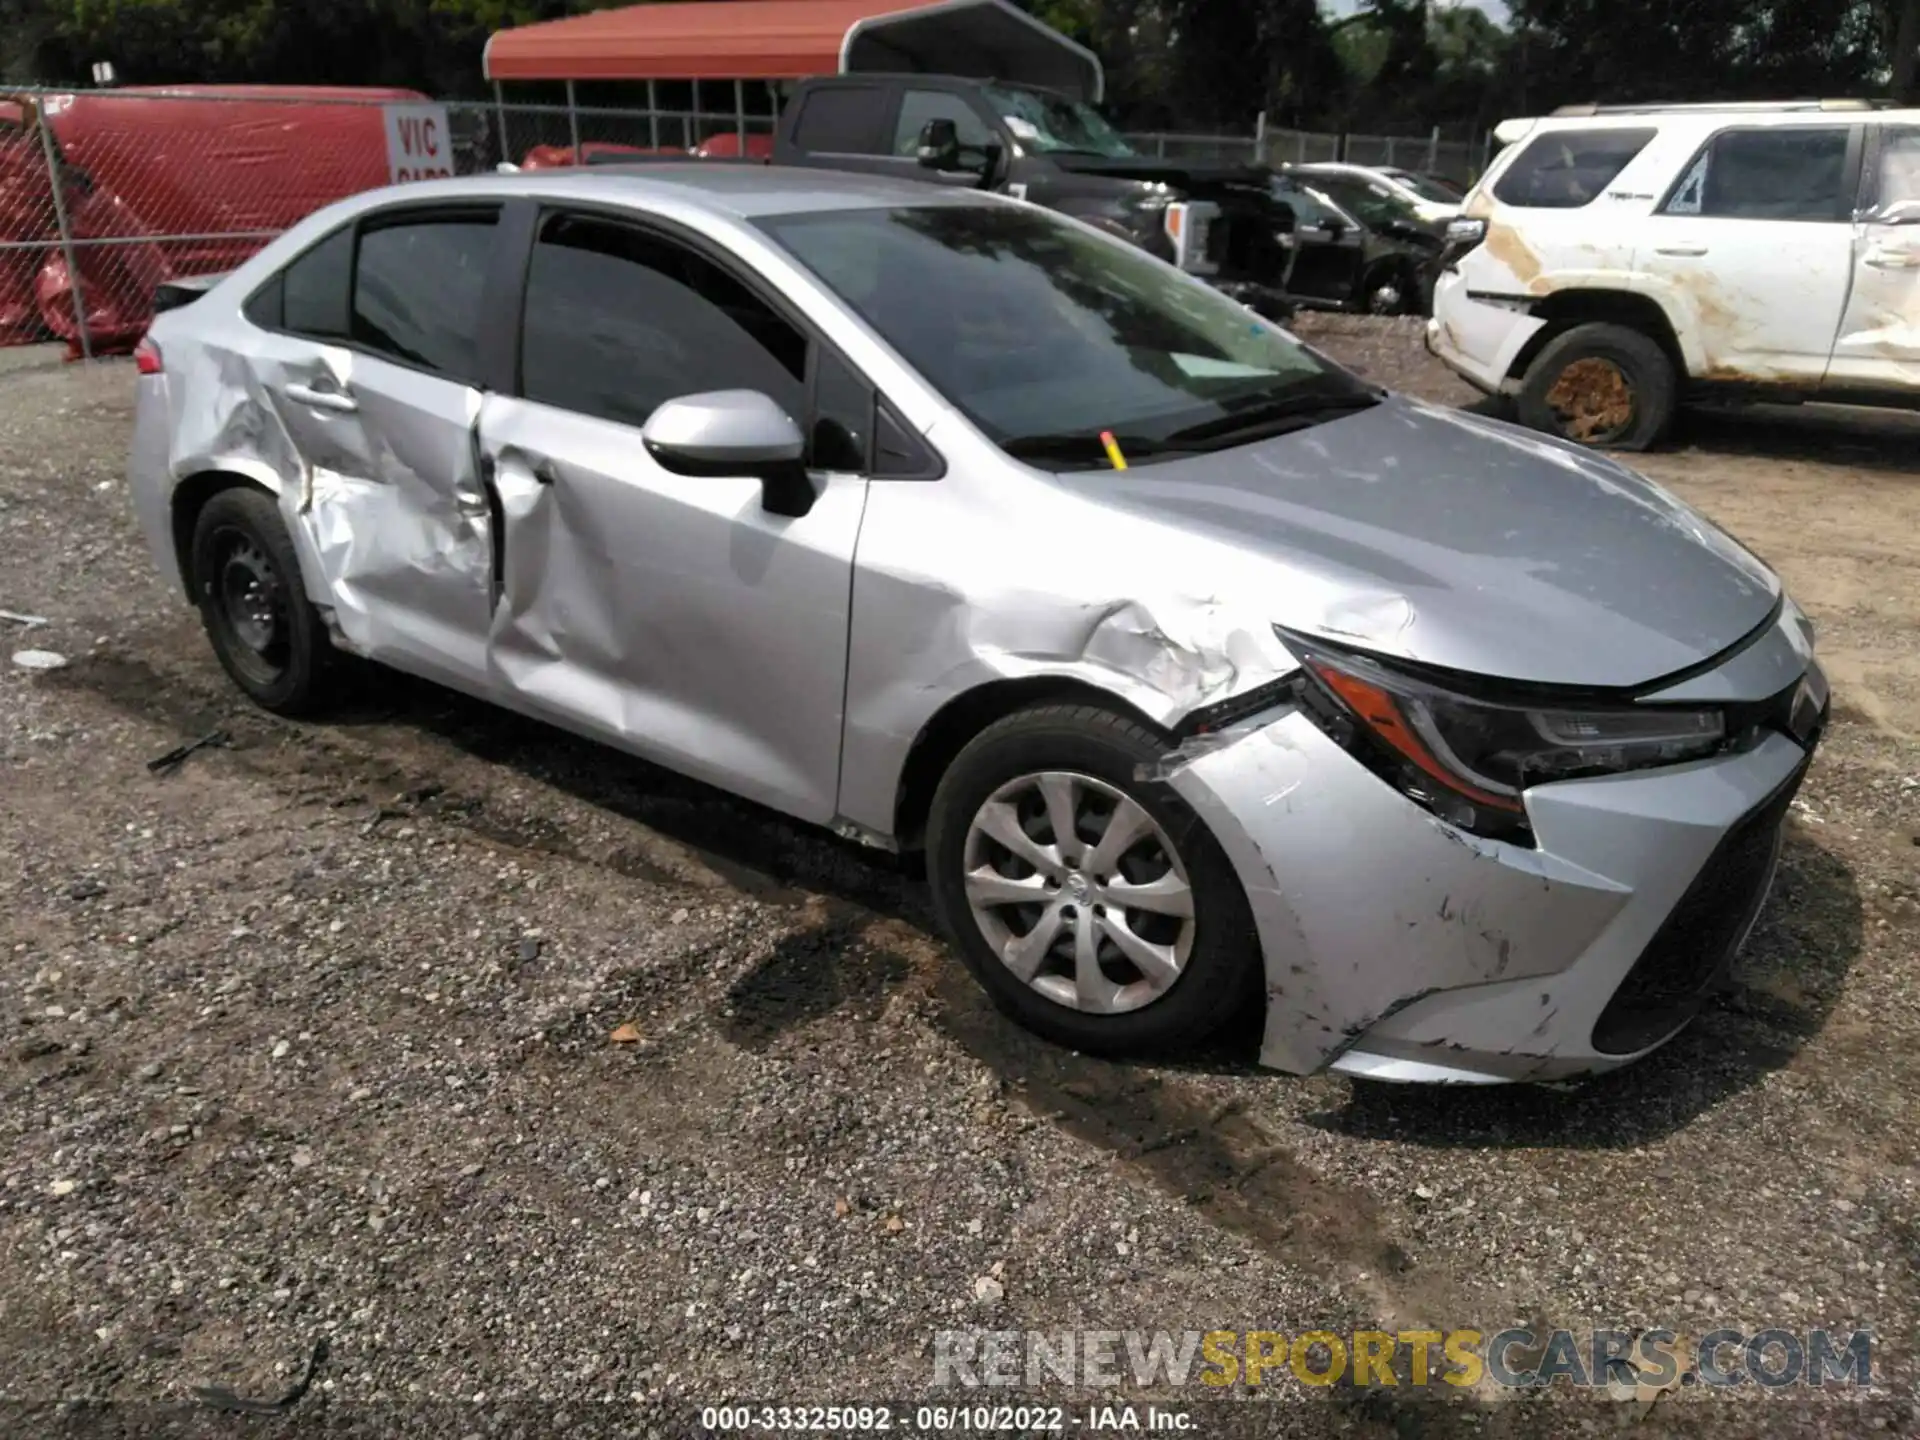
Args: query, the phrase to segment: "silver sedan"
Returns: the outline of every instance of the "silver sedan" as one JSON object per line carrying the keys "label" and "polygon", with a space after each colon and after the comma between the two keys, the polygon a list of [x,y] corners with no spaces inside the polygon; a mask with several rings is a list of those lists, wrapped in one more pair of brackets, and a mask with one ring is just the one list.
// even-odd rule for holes
{"label": "silver sedan", "polygon": [[1263,1006],[1262,1060],[1283,1070],[1436,1081],[1553,1080],[1621,1065],[1674,1035],[1722,977],[1767,896],[1787,810],[1829,708],[1809,625],[1759,559],[1652,483],[1591,452],[1377,389],[1206,286],[1092,228],[1017,201],[887,178],[692,164],[433,182],[366,194],[317,214],[154,324],[142,348],[131,488],[156,561],[200,610],[217,657],[249,696],[283,714],[323,707],[344,653],[404,670],[603,741],[876,847],[925,852],[932,893],[959,955],[1003,1009],[1062,1044],[1105,1053],[1191,1047],[1235,1014]]}

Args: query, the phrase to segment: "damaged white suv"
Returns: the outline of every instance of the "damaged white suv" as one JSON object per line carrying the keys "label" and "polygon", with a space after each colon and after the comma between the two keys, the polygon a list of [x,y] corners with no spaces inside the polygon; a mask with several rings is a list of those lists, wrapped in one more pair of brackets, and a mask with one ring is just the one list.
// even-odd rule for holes
{"label": "damaged white suv", "polygon": [[1507,121],[1494,132],[1506,144],[1450,226],[1428,332],[1429,350],[1481,390],[1511,399],[1525,424],[1572,440],[1633,450],[1655,443],[1688,398],[1755,399],[1920,407],[1920,110],[1875,109],[1862,101],[1757,105],[1565,108],[1546,118]]}

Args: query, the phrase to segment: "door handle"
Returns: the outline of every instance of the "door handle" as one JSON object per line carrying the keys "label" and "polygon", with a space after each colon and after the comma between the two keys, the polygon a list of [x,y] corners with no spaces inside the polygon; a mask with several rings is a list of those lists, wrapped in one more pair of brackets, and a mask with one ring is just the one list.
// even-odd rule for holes
{"label": "door handle", "polygon": [[556,484],[559,479],[559,471],[554,462],[544,457],[529,457],[529,469],[534,480],[540,484],[550,486]]}
{"label": "door handle", "polygon": [[1880,269],[1903,269],[1920,267],[1920,250],[1906,249],[1870,249],[1865,256],[1863,264]]}
{"label": "door handle", "polygon": [[287,384],[283,391],[289,399],[316,409],[343,414],[357,411],[357,401],[350,395],[340,390],[327,390],[317,389],[297,382]]}
{"label": "door handle", "polygon": [[1706,255],[1709,251],[1705,245],[1672,245],[1656,247],[1656,253],[1669,256],[1688,257],[1698,257]]}

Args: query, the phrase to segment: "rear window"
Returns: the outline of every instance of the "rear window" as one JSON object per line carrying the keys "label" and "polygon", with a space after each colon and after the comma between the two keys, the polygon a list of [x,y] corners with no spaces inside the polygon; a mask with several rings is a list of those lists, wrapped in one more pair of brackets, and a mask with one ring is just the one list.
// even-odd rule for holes
{"label": "rear window", "polygon": [[1492,187],[1495,198],[1504,204],[1524,208],[1579,208],[1596,199],[1658,132],[1651,129],[1557,130],[1534,137],[1511,162]]}
{"label": "rear window", "polygon": [[805,95],[795,128],[795,143],[801,150],[823,153],[878,153],[885,92],[869,86],[838,86],[811,90]]}

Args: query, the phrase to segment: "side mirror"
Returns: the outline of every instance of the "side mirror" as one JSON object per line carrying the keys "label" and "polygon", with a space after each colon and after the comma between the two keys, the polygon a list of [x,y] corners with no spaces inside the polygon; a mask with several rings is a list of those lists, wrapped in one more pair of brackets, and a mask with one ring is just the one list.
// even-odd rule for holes
{"label": "side mirror", "polygon": [[920,133],[916,157],[919,165],[925,168],[946,171],[961,169],[961,150],[956,124],[951,118],[935,118],[925,122]]}
{"label": "side mirror", "polygon": [[763,482],[763,507],[770,513],[793,517],[807,515],[817,497],[804,465],[805,440],[796,422],[770,397],[759,391],[729,390],[690,395],[667,401],[655,410],[642,429],[642,441],[650,456],[665,469],[684,476],[754,476]]}

